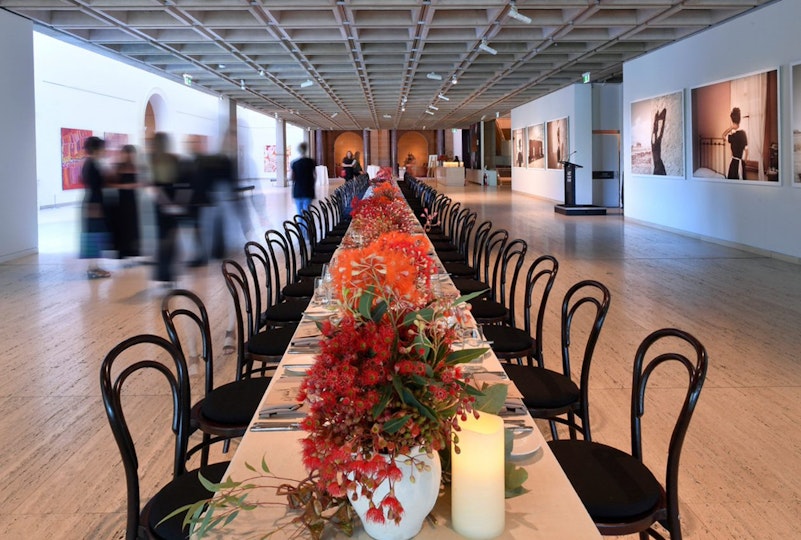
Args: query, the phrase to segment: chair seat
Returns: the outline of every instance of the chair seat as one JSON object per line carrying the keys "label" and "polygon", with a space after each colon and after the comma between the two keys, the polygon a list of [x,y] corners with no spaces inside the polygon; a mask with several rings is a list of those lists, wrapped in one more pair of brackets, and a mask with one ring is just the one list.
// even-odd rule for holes
{"label": "chair seat", "polygon": [[299,277],[318,277],[322,275],[323,268],[323,264],[310,264],[299,269],[297,273]]}
{"label": "chair seat", "polygon": [[446,272],[455,278],[468,278],[474,276],[476,273],[474,268],[463,262],[444,262],[443,260],[443,265]]}
{"label": "chair seat", "polygon": [[446,241],[440,242],[441,241],[431,242],[434,248],[438,253],[442,252],[457,251],[457,247],[450,242]]}
{"label": "chair seat", "polygon": [[287,297],[300,298],[312,297],[314,293],[314,280],[308,279],[286,285],[282,290],[282,294]]}
{"label": "chair seat", "polygon": [[341,242],[344,236],[331,233],[324,238],[319,241],[318,244],[334,245],[338,246]]}
{"label": "chair seat", "polygon": [[508,316],[508,309],[503,305],[495,301],[475,299],[469,302],[471,306],[471,313],[476,320],[498,320]]}
{"label": "chair seat", "polygon": [[489,289],[488,284],[471,278],[456,278],[452,280],[457,290],[459,290],[462,295]]}
{"label": "chair seat", "polygon": [[339,244],[334,244],[318,243],[314,246],[313,251],[315,254],[320,253],[332,253],[338,249]]}
{"label": "chair seat", "polygon": [[296,330],[295,326],[285,326],[287,327],[272,328],[268,330],[254,335],[246,344],[247,351],[252,354],[262,356],[282,356],[286,351]]}
{"label": "chair seat", "polygon": [[329,264],[333,256],[333,251],[324,253],[316,252],[309,257],[308,262],[310,264]]}
{"label": "chair seat", "polygon": [[498,325],[482,325],[482,331],[486,339],[492,343],[491,348],[497,353],[512,353],[522,351],[527,351],[533,347],[533,339],[526,331],[508,326]]}
{"label": "chair seat", "polygon": [[223,424],[247,426],[258,407],[270,382],[271,378],[267,377],[257,377],[249,379],[245,379],[228,383],[213,389],[201,402],[200,410],[203,417],[212,422]]}
{"label": "chair seat", "polygon": [[627,522],[649,515],[658,507],[663,488],[650,471],[641,462],[630,455],[615,448],[598,443],[579,440],[556,440],[548,443],[555,456],[593,520],[597,523]]}
{"label": "chair seat", "polygon": [[279,323],[284,323],[299,322],[308,306],[311,298],[301,298],[293,299],[291,298],[283,302],[276,304],[266,309],[261,318],[262,327],[268,321]]}
{"label": "chair seat", "polygon": [[457,251],[444,251],[436,253],[441,262],[446,263],[461,262],[462,264],[465,260],[465,256],[461,253]]}
{"label": "chair seat", "polygon": [[540,367],[503,363],[503,369],[523,395],[523,401],[528,409],[558,409],[579,401],[580,395],[579,389],[574,382],[560,373]]}
{"label": "chair seat", "polygon": [[188,527],[183,526],[184,514],[179,514],[160,524],[163,518],[178,508],[210,497],[214,494],[208,490],[199,482],[198,473],[202,473],[204,477],[212,482],[216,483],[221,481],[230,462],[220,462],[183,474],[165,486],[150,499],[143,512],[146,516],[149,529],[154,532],[158,538],[166,540],[185,540],[188,536]]}

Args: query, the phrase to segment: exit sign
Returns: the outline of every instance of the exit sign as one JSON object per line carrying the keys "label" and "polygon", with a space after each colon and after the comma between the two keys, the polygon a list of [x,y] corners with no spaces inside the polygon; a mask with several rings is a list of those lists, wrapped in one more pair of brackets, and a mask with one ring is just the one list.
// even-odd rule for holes
{"label": "exit sign", "polygon": [[586,72],[582,74],[582,82],[585,83],[585,84],[590,82],[590,72]]}

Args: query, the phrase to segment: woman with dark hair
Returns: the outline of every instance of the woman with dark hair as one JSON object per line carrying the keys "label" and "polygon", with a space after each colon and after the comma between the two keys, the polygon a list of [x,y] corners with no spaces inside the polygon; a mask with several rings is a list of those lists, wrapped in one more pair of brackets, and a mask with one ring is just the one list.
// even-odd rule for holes
{"label": "woman with dark hair", "polygon": [[114,232],[115,248],[118,252],[120,258],[139,257],[140,251],[139,216],[136,195],[137,181],[136,148],[132,145],[124,145],[120,152],[120,160],[115,166],[116,186],[119,190],[117,211],[114,217]]}
{"label": "woman with dark hair", "polygon": [[740,108],[736,107],[731,110],[730,117],[732,124],[724,131],[723,136],[731,146],[732,159],[729,166],[727,177],[729,179],[745,179],[745,161],[748,155],[747,138],[745,131],[740,129],[741,113]]}
{"label": "woman with dark hair", "polygon": [[90,279],[107,278],[112,274],[98,266],[97,259],[101,257],[102,251],[109,248],[109,230],[104,210],[103,189],[105,182],[99,163],[105,148],[105,142],[99,137],[91,136],[84,141],[84,148],[86,156],[82,168],[82,181],[85,187],[84,201],[82,207],[82,214],[83,228],[80,241],[80,258],[90,260],[86,275]]}
{"label": "woman with dark hair", "polygon": [[354,176],[354,158],[352,153],[349,149],[346,154],[341,165],[345,173],[345,181],[353,180]]}

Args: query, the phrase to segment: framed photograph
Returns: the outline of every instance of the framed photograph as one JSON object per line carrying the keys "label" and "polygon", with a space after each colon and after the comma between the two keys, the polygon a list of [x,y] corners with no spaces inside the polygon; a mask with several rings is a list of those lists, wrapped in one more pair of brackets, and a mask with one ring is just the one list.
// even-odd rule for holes
{"label": "framed photograph", "polygon": [[631,172],[635,174],[684,177],[684,122],[683,91],[672,93],[631,103]]}
{"label": "framed photograph", "polygon": [[512,140],[513,144],[512,159],[512,166],[522,168],[527,166],[526,145],[526,129],[524,128],[512,129]]}
{"label": "framed photograph", "polygon": [[86,130],[67,128],[61,128],[61,152],[62,186],[62,190],[80,189],[84,188],[81,177],[82,162],[85,156],[83,147],[85,139],[93,135],[92,130]]}
{"label": "framed photograph", "polygon": [[692,128],[692,153],[693,177],[740,181],[756,181],[778,183],[780,176],[778,101],[778,70],[772,70],[691,89]]}
{"label": "framed photograph", "polygon": [[568,158],[569,154],[569,144],[568,117],[563,118],[547,122],[546,128],[547,140],[546,148],[547,164],[547,169],[563,169],[562,161]]}
{"label": "framed photograph", "polygon": [[792,87],[791,93],[792,99],[792,114],[791,121],[793,149],[793,185],[797,186],[801,186],[801,64],[796,64],[791,67]]}
{"label": "framed photograph", "polygon": [[540,123],[527,128],[528,134],[528,168],[545,169],[545,127],[544,123]]}

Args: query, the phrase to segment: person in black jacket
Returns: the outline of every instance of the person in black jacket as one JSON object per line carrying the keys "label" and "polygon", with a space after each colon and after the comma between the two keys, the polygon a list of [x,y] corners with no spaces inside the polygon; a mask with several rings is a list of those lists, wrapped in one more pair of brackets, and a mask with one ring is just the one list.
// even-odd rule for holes
{"label": "person in black jacket", "polygon": [[297,214],[301,214],[310,207],[312,201],[315,197],[315,184],[316,176],[315,169],[316,165],[315,161],[307,156],[308,146],[305,142],[298,146],[300,157],[291,162],[291,168],[293,187],[293,198],[296,204]]}
{"label": "person in black jacket", "polygon": [[86,275],[89,279],[106,278],[112,274],[98,266],[97,259],[101,257],[102,251],[109,248],[110,240],[109,229],[104,209],[103,188],[105,184],[105,179],[99,165],[99,161],[103,154],[105,147],[105,142],[99,137],[92,136],[85,139],[84,146],[86,157],[82,167],[81,175],[85,190],[82,212],[83,229],[81,233],[79,258],[90,260]]}

